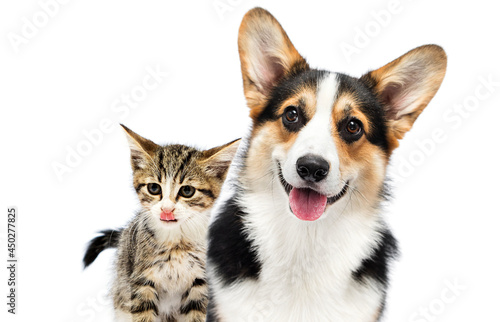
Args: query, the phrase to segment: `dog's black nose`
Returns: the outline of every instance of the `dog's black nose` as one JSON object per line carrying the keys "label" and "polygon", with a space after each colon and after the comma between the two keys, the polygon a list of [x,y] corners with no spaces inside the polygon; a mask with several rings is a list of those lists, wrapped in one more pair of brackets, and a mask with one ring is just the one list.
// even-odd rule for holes
{"label": "dog's black nose", "polygon": [[329,165],[327,161],[321,157],[316,155],[309,154],[299,158],[297,161],[296,166],[297,172],[301,178],[307,181],[314,182],[318,182],[324,179],[328,175],[329,169]]}

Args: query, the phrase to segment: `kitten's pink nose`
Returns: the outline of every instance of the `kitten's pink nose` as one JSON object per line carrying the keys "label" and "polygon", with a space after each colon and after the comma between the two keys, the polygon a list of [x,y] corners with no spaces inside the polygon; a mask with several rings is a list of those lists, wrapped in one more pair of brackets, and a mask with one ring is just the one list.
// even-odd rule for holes
{"label": "kitten's pink nose", "polygon": [[161,208],[162,212],[173,212],[175,208],[175,205],[170,205],[172,206],[166,205],[162,205]]}

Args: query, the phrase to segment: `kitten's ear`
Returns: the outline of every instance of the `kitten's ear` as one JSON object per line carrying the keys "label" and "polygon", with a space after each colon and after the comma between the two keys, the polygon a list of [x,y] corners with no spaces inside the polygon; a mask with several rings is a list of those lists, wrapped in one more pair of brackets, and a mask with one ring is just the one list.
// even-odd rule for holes
{"label": "kitten's ear", "polygon": [[245,96],[251,111],[250,115],[254,120],[258,116],[264,107],[273,87],[283,78],[288,75],[298,71],[308,69],[308,66],[304,58],[298,53],[285,32],[277,20],[267,11],[261,8],[255,8],[246,13],[242,21],[239,31],[238,41],[239,51]]}
{"label": "kitten's ear", "polygon": [[446,54],[440,46],[434,45],[426,45],[414,49],[384,66],[360,77],[376,94],[384,107],[389,127],[389,141],[391,150],[398,146],[398,142],[411,127],[416,119],[434,96],[439,88],[445,75],[447,60]]}
{"label": "kitten's ear", "polygon": [[153,142],[140,136],[122,124],[120,124],[125,131],[131,152],[131,163],[134,170],[138,168],[145,168],[149,162],[153,157],[159,146]]}
{"label": "kitten's ear", "polygon": [[204,151],[203,152],[203,156],[202,165],[207,173],[212,176],[219,178],[220,180],[224,180],[228,169],[235,155],[240,143],[241,139],[237,139],[227,144]]}

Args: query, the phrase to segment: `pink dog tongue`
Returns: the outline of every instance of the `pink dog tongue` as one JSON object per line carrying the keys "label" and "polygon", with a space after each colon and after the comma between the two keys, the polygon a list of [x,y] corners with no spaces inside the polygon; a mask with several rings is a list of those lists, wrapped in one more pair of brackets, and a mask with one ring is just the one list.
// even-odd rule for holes
{"label": "pink dog tongue", "polygon": [[327,197],[320,194],[311,189],[303,189],[293,188],[289,194],[289,198],[290,204],[292,211],[296,217],[302,220],[309,221],[313,221],[318,219],[324,212],[326,205],[327,201]]}

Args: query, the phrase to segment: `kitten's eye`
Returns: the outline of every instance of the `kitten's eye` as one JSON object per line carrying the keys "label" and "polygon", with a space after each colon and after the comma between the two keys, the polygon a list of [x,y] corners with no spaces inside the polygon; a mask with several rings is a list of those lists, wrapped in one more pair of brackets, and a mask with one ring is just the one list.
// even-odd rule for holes
{"label": "kitten's eye", "polygon": [[356,135],[360,133],[362,129],[362,126],[359,120],[353,119],[348,122],[346,126],[347,131],[351,134]]}
{"label": "kitten's eye", "polygon": [[182,186],[179,191],[179,195],[185,198],[189,198],[193,196],[196,190],[194,187],[187,185],[186,186]]}
{"label": "kitten's eye", "polygon": [[160,185],[156,183],[150,183],[147,185],[148,191],[149,193],[153,195],[158,195],[160,194],[162,190]]}

